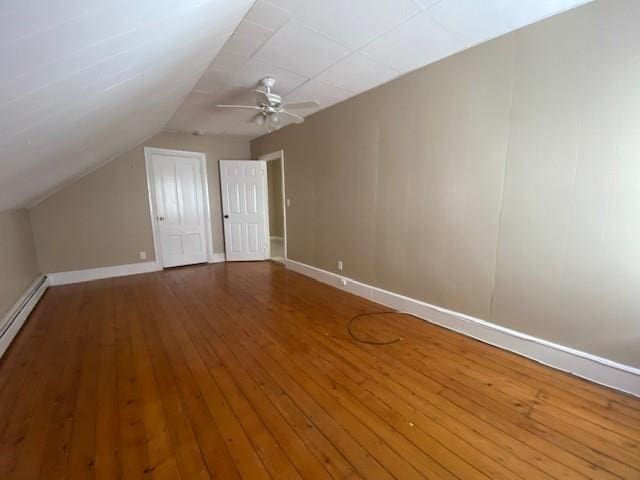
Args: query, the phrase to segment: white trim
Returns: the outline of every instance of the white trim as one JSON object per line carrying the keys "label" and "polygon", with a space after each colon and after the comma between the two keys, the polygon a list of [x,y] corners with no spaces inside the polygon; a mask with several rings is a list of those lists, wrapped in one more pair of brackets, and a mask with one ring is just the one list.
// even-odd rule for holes
{"label": "white trim", "polygon": [[144,262],[142,263],[129,264],[105,267],[64,272],[53,273],[47,274],[51,286],[83,282],[101,279],[146,273],[162,270],[162,268],[158,266],[156,262]]}
{"label": "white trim", "polygon": [[284,262],[287,268],[327,284],[400,311],[410,313],[420,318],[487,343],[518,354],[546,365],[621,391],[640,397],[640,369],[622,364],[581,351],[500,326],[480,319],[375,287],[314,267],[288,259]]}
{"label": "white trim", "polygon": [[226,262],[226,255],[223,251],[223,253],[214,253],[212,257],[209,261],[209,263],[217,263]]}
{"label": "white trim", "polygon": [[160,241],[156,222],[155,205],[155,189],[153,179],[153,172],[152,163],[150,160],[151,151],[145,147],[144,150],[146,179],[147,183],[148,201],[149,206],[150,220],[152,227],[152,234],[154,250],[155,262],[157,269],[163,269],[160,253]]}
{"label": "white trim", "polygon": [[47,277],[39,276],[29,287],[23,294],[9,311],[4,316],[0,325],[7,325],[10,321],[12,322],[0,338],[0,358],[2,357],[20,330],[48,287],[49,281]]}
{"label": "white trim", "polygon": [[283,150],[278,150],[273,152],[259,156],[259,160],[267,162],[269,161],[280,160],[283,156]]}
{"label": "white trim", "polygon": [[[285,161],[284,153],[283,149],[259,156],[259,160],[267,161],[281,160],[281,176],[282,192],[283,214],[284,254],[284,259],[288,260],[287,251],[287,210],[286,197],[285,174]],[[270,251],[269,253],[269,259],[270,257]]]}
{"label": "white trim", "polygon": [[265,223],[265,260],[269,260],[271,257],[271,248],[270,241],[271,237],[270,233],[270,211],[269,192],[268,169],[265,161],[259,160],[264,166],[263,183],[263,200],[265,215],[264,221]]}
{"label": "white trim", "polygon": [[265,231],[264,240],[265,244],[264,251],[265,253],[264,260],[268,260],[271,256],[270,245],[270,222],[269,199],[268,171],[266,161],[262,160],[257,160],[261,164],[262,174],[263,201],[264,213],[264,233]]}
{"label": "white trim", "polygon": [[164,268],[161,244],[159,237],[157,221],[155,212],[156,208],[155,203],[155,187],[153,167],[151,160],[151,155],[155,153],[164,155],[185,156],[199,159],[201,163],[201,170],[203,186],[203,200],[205,223],[205,231],[207,250],[207,260],[210,264],[215,262],[214,257],[212,238],[211,215],[209,196],[209,186],[207,171],[207,161],[205,153],[176,150],[151,147],[144,147],[144,153],[149,207],[155,255],[155,262],[159,270]]}

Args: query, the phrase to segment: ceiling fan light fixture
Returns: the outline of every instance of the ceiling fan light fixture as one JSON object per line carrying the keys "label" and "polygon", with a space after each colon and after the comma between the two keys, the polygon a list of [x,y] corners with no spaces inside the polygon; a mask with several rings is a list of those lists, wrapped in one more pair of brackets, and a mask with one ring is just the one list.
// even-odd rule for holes
{"label": "ceiling fan light fixture", "polygon": [[227,108],[253,110],[259,112],[247,120],[247,123],[253,123],[261,128],[266,122],[269,132],[282,126],[280,123],[280,115],[284,116],[286,120],[291,120],[295,123],[301,123],[305,120],[303,117],[288,110],[291,109],[303,109],[316,108],[320,105],[316,100],[289,104],[283,104],[281,96],[273,93],[271,89],[275,84],[275,80],[271,77],[266,77],[261,79],[258,85],[259,88],[254,90],[256,97],[256,105],[234,105],[220,104],[216,107],[223,108]]}

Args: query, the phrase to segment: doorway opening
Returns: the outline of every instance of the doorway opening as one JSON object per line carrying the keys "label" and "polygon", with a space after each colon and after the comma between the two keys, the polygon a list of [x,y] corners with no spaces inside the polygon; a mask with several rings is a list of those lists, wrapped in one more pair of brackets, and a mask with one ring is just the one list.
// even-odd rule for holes
{"label": "doorway opening", "polygon": [[284,263],[286,257],[286,205],[284,179],[284,158],[282,150],[259,157],[266,162],[267,170],[268,208],[269,216],[268,220],[269,224],[269,259],[276,262]]}

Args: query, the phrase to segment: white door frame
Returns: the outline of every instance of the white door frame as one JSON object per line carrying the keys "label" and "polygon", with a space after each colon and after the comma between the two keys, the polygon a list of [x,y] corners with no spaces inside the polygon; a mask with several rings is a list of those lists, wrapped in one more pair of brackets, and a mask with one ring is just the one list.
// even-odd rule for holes
{"label": "white door frame", "polygon": [[151,220],[156,267],[160,270],[164,268],[163,256],[159,234],[159,229],[156,212],[156,204],[155,187],[153,165],[151,158],[153,154],[159,154],[169,156],[177,156],[188,157],[198,159],[201,171],[201,173],[205,222],[205,239],[207,251],[207,261],[210,263],[215,263],[212,243],[211,218],[209,199],[206,154],[204,153],[149,147],[144,147],[145,166],[147,183],[150,217]]}
{"label": "white door frame", "polygon": [[[281,177],[282,191],[283,213],[284,252],[284,261],[288,260],[287,247],[287,204],[285,180],[285,164],[284,152],[283,149],[259,156],[259,160],[267,162],[277,160],[281,160]],[[270,245],[270,236],[267,239],[267,248],[268,258],[271,258]],[[269,206],[267,200],[266,205],[267,225],[268,228],[269,219]],[[269,229],[267,228],[267,231],[269,235]],[[268,195],[268,190],[265,194]]]}

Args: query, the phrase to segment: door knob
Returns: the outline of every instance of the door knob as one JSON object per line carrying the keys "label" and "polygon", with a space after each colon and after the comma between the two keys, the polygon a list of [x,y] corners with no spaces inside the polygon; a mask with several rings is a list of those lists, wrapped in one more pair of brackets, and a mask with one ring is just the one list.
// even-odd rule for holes
{"label": "door knob", "polygon": [[164,221],[165,219],[165,217],[161,216],[156,218],[160,221]]}
{"label": "door knob", "polygon": [[230,215],[226,214],[225,213],[224,218],[229,218],[229,216]]}

